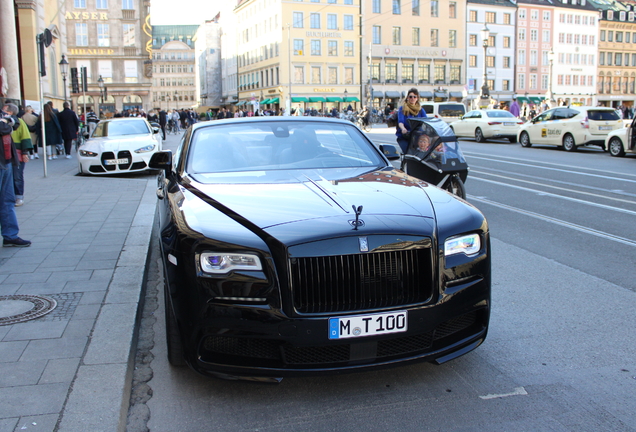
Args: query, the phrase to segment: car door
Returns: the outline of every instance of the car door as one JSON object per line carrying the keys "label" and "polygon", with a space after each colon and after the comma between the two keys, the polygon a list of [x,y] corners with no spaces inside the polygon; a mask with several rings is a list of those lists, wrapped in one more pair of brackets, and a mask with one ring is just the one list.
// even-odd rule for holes
{"label": "car door", "polygon": [[459,136],[466,136],[467,125],[474,111],[469,111],[471,112],[466,113],[462,118],[454,122],[453,123],[453,129],[456,135]]}
{"label": "car door", "polygon": [[532,124],[528,127],[528,131],[530,138],[530,142],[538,144],[543,144],[548,141],[547,136],[547,128],[551,120],[554,110],[550,110],[538,115],[532,120]]}

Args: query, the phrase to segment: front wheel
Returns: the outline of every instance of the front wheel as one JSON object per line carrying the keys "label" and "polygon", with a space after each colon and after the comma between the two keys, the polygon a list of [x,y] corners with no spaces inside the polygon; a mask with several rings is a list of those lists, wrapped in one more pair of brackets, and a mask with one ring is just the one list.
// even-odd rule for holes
{"label": "front wheel", "polygon": [[563,147],[566,151],[571,152],[576,151],[577,147],[575,143],[575,141],[572,135],[571,134],[567,134],[563,139]]}
{"label": "front wheel", "polygon": [[522,132],[519,141],[522,147],[531,147],[532,145],[531,140],[530,142],[529,136],[527,132]]}
{"label": "front wheel", "polygon": [[464,184],[460,177],[457,175],[451,175],[442,188],[447,191],[463,199],[466,199],[466,192]]}
{"label": "front wheel", "polygon": [[609,145],[609,149],[608,149],[611,156],[618,157],[622,157],[626,154],[625,153],[622,141],[619,138],[615,137],[610,140]]}

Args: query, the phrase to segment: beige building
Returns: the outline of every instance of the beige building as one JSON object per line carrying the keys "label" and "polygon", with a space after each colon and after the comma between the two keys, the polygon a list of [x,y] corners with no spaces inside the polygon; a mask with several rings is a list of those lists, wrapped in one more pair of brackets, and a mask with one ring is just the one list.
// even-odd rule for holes
{"label": "beige building", "polygon": [[465,41],[466,2],[451,0],[433,0],[429,2],[418,0],[363,0],[362,15],[362,80],[365,85],[364,95],[372,97],[374,106],[383,106],[388,103],[396,104],[401,102],[409,88],[416,87],[424,99],[440,101],[452,100],[462,101],[466,74],[465,65],[466,54]]}
{"label": "beige building", "polygon": [[[88,79],[88,90],[85,95],[81,92],[71,94],[75,106],[90,106],[97,111],[98,106],[106,116],[111,116],[116,110],[120,111],[138,108],[147,110],[151,106],[150,91],[152,74],[151,45],[150,41],[151,33],[149,10],[150,0],[65,0],[66,9],[64,15],[66,21],[67,49],[68,60],[71,68],[86,68]],[[103,85],[100,89],[100,77]]]}
{"label": "beige building", "polygon": [[196,104],[195,67],[195,53],[192,42],[189,38],[182,41],[177,39],[164,43],[159,49],[153,50],[153,72],[152,107],[166,110],[191,108]]}
{"label": "beige building", "polygon": [[233,10],[237,17],[238,47],[238,107],[252,111],[256,108],[278,110],[303,109],[314,108],[318,110],[340,109],[349,104],[355,105],[360,101],[361,89],[359,61],[360,45],[358,20],[360,11],[359,0],[292,1],[288,0],[244,0]]}

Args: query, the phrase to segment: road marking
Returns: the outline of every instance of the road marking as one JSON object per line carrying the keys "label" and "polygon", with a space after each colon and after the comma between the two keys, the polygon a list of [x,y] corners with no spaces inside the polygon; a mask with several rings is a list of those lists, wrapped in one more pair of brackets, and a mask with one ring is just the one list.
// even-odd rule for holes
{"label": "road marking", "polygon": [[510,393],[498,394],[490,394],[483,396],[479,396],[479,398],[485,400],[494,399],[512,396],[523,395],[528,395],[528,394],[524,387],[517,387],[514,391]]}
{"label": "road marking", "polygon": [[469,201],[477,201],[507,210],[528,216],[551,223],[605,239],[630,246],[636,247],[636,241],[625,238],[593,229],[554,218],[503,204],[480,197],[470,196],[469,194]]}

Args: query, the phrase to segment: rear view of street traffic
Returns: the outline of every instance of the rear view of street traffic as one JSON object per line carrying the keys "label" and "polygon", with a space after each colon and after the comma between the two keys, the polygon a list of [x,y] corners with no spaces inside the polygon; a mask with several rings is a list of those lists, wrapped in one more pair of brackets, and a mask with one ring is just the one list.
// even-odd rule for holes
{"label": "rear view of street traffic", "polygon": [[[284,379],[278,386],[204,378],[187,368],[170,366],[166,358],[163,282],[157,242],[151,244],[145,314],[141,325],[136,379],[128,422],[128,431],[327,430],[423,430],[636,431],[636,413],[633,408],[636,385],[636,286],[633,281],[636,245],[635,157],[613,158],[597,148],[585,148],[573,153],[538,145],[528,149],[502,139],[481,143],[463,139],[460,144],[471,170],[466,183],[467,201],[481,210],[488,218],[492,241],[492,309],[489,332],[485,343],[469,354],[439,366],[427,363],[363,373]],[[368,134],[375,144],[394,143],[394,130],[376,124]],[[178,136],[170,136],[163,147],[176,149]]]}

